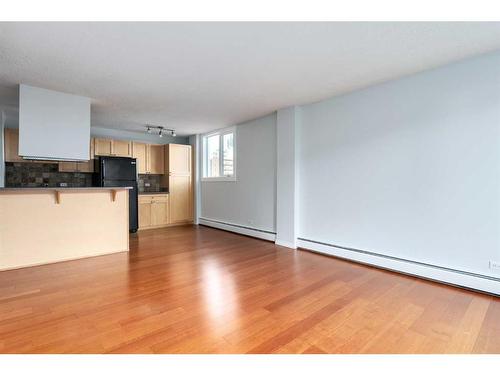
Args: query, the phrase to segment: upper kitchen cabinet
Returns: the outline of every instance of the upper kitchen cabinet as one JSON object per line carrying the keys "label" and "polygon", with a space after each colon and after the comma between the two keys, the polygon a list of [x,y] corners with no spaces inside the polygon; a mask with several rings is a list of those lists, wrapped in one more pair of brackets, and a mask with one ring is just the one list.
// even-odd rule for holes
{"label": "upper kitchen cabinet", "polygon": [[36,163],[45,163],[52,164],[57,163],[57,161],[45,160],[33,160],[25,159],[19,155],[19,133],[18,129],[4,128],[4,158],[5,162],[13,162]]}
{"label": "upper kitchen cabinet", "polygon": [[137,169],[139,174],[164,174],[165,170],[164,159],[164,145],[146,144],[137,142],[133,142],[132,147],[133,153],[132,151],[133,157],[137,159]]}
{"label": "upper kitchen cabinet", "polygon": [[132,142],[128,141],[117,140],[113,140],[112,143],[112,156],[131,157],[132,157]]}
{"label": "upper kitchen cabinet", "polygon": [[191,175],[192,161],[191,157],[192,149],[190,145],[170,144],[165,145],[165,159],[167,168],[170,175],[174,174],[177,175]]}
{"label": "upper kitchen cabinet", "polygon": [[90,173],[94,172],[94,143],[91,139],[90,146],[90,160],[86,162],[59,162],[58,169],[59,172],[73,172]]}
{"label": "upper kitchen cabinet", "polygon": [[13,129],[5,128],[4,131],[4,139],[5,161],[8,162],[19,162],[26,161],[20,156],[18,152],[19,142],[19,135],[17,129]]}
{"label": "upper kitchen cabinet", "polygon": [[145,174],[148,172],[147,167],[147,144],[137,142],[133,142],[132,145],[132,157],[137,159],[136,160],[137,172],[139,174]]}
{"label": "upper kitchen cabinet", "polygon": [[118,140],[99,138],[95,138],[94,143],[95,155],[100,156],[111,156],[132,157],[132,142],[128,141]]}
{"label": "upper kitchen cabinet", "polygon": [[94,139],[94,143],[95,155],[98,156],[111,156],[112,152],[112,145],[113,141],[111,139],[95,138]]}
{"label": "upper kitchen cabinet", "polygon": [[61,172],[74,172],[87,173],[91,173],[94,171],[93,164],[93,160],[91,160],[87,162],[59,162],[58,171]]}
{"label": "upper kitchen cabinet", "polygon": [[165,170],[164,158],[164,149],[165,151],[164,145],[160,145],[150,144],[149,147],[148,157],[149,165],[149,173],[154,174],[164,174]]}

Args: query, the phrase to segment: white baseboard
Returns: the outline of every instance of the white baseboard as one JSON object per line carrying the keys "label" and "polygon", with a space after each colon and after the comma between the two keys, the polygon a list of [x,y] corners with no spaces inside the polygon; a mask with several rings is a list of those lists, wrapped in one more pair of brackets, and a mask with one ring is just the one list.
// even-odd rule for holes
{"label": "white baseboard", "polygon": [[285,247],[292,249],[297,249],[297,248],[296,244],[291,242],[279,240],[280,239],[276,239],[274,244]]}
{"label": "white baseboard", "polygon": [[217,220],[199,217],[199,224],[233,232],[266,240],[274,242],[276,238],[276,234],[272,232],[244,226],[237,224],[222,222]]}
{"label": "white baseboard", "polygon": [[482,275],[430,265],[412,261],[390,257],[365,251],[344,248],[333,245],[320,243],[310,240],[298,239],[297,246],[301,248],[342,258],[374,266],[441,282],[494,294],[500,296],[500,279]]}

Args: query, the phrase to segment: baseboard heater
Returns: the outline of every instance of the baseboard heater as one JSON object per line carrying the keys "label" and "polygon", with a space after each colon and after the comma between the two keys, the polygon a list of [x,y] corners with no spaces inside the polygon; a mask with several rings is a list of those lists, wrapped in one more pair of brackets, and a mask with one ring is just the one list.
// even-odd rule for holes
{"label": "baseboard heater", "polygon": [[382,254],[374,252],[322,242],[304,238],[298,238],[298,247],[307,250],[337,257],[373,266],[380,268],[447,284],[477,291],[485,292],[496,296],[500,296],[500,278],[436,265]]}
{"label": "baseboard heater", "polygon": [[[445,284],[490,294],[496,296],[500,296],[500,278],[431,264],[382,254],[370,251],[347,247],[298,237],[297,242],[297,247],[304,250],[315,252],[340,258],[368,265],[387,270],[426,279]],[[212,219],[200,218],[198,222],[202,225],[250,236],[270,241],[276,241],[276,232],[221,221]]]}
{"label": "baseboard heater", "polygon": [[204,218],[199,218],[199,224],[203,225],[229,231],[262,239],[275,242],[276,237],[276,232],[245,226],[238,224],[230,223],[212,219]]}

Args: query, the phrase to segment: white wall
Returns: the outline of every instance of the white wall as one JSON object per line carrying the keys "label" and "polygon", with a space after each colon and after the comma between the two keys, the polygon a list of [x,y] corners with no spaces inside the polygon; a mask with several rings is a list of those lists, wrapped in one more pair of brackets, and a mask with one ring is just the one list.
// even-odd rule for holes
{"label": "white wall", "polygon": [[298,140],[296,136],[300,120],[300,108],[295,106],[277,110],[276,132],[277,140],[276,146],[277,148],[277,167],[276,222],[276,243],[280,245],[295,249],[296,245],[298,224],[298,192],[297,144]]}
{"label": "white wall", "polygon": [[500,277],[488,268],[489,260],[500,261],[500,53],[493,53],[444,67],[303,107],[298,146],[300,182],[299,205],[300,215],[299,236],[307,239],[484,275]]}
{"label": "white wall", "polygon": [[194,151],[195,158],[193,168],[193,178],[194,212],[194,224],[199,224],[199,219],[201,211],[201,207],[200,182],[200,173],[199,175],[201,161],[199,155],[201,154],[200,147],[200,141],[201,137],[198,135],[193,135],[189,137],[189,143]]}
{"label": "white wall", "polygon": [[275,232],[276,188],[276,113],[236,126],[236,182],[225,181],[221,182],[201,182],[201,217],[207,219],[254,228],[271,232]]}

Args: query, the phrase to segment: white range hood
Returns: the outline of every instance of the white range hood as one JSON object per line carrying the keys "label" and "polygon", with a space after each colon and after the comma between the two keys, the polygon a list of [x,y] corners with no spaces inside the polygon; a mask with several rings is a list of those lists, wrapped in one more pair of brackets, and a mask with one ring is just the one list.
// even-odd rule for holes
{"label": "white range hood", "polygon": [[19,90],[19,155],[26,159],[74,161],[84,161],[90,158],[89,148],[90,140],[90,98],[39,88],[21,84]]}

